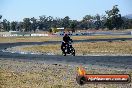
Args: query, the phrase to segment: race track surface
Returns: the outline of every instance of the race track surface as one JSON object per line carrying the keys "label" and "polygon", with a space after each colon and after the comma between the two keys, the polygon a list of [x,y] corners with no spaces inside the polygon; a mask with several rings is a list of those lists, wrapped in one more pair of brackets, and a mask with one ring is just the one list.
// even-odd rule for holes
{"label": "race track surface", "polygon": [[[51,62],[64,63],[74,64],[89,65],[89,64],[92,65],[97,65],[111,67],[121,68],[128,69],[132,69],[132,56],[69,56],[53,55],[45,55],[29,54],[22,54],[16,53],[2,52],[2,50],[8,48],[16,46],[27,45],[33,45],[50,44],[61,43],[61,41],[51,41],[47,42],[28,42],[24,43],[26,42],[12,43],[0,43],[0,58],[3,59],[11,59],[9,58],[16,59],[33,60],[39,60]],[[115,41],[119,40],[123,41],[128,40],[132,40],[132,38],[119,38],[115,39],[98,39],[82,40],[77,40],[73,42],[89,42],[106,41]]]}

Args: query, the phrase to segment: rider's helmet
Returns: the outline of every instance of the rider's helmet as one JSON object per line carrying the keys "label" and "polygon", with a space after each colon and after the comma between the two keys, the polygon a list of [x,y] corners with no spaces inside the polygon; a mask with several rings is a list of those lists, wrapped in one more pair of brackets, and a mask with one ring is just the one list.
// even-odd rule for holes
{"label": "rider's helmet", "polygon": [[66,34],[65,32],[64,36],[68,36],[67,32]]}

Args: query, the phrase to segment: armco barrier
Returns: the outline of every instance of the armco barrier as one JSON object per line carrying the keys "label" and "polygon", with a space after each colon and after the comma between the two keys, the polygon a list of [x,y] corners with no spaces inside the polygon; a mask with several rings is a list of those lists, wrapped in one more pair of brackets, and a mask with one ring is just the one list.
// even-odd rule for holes
{"label": "armco barrier", "polygon": [[23,35],[17,34],[0,34],[1,37],[9,37],[22,36],[28,36],[26,37],[31,36],[50,36],[47,34],[27,34]]}
{"label": "armco barrier", "polygon": [[48,36],[48,34],[31,34],[31,36]]}

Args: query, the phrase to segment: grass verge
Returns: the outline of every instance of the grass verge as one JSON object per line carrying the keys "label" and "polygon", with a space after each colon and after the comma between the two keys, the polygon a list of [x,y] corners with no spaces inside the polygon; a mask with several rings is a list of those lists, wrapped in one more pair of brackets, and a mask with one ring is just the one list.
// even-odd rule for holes
{"label": "grass verge", "polygon": [[[78,43],[74,43],[73,46],[75,48],[76,52],[76,54],[86,55],[89,54],[132,54],[132,41],[116,41],[112,42],[92,42],[94,43],[86,42]],[[48,53],[61,54],[60,45],[61,44],[57,44],[53,45],[48,45],[34,46],[24,47],[20,49],[23,51],[38,52],[44,53]]]}
{"label": "grass verge", "polygon": [[[0,37],[0,43],[7,43],[22,42],[38,42],[53,41],[62,41],[62,36],[46,36],[44,37]],[[103,35],[101,36],[72,36],[70,37],[74,40],[78,40],[93,39],[101,39],[99,38],[103,39],[107,39],[118,38],[132,38],[132,36],[125,35],[121,36],[117,36],[107,35]]]}

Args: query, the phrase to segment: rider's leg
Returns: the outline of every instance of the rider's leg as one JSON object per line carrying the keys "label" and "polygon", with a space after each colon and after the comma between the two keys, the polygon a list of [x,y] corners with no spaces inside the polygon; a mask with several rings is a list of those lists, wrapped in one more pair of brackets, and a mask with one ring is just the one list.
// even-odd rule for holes
{"label": "rider's leg", "polygon": [[61,50],[64,52],[63,46],[64,48],[65,44],[63,41],[61,45]]}
{"label": "rider's leg", "polygon": [[68,49],[67,49],[70,54],[70,47],[69,43],[67,43],[68,47]]}

